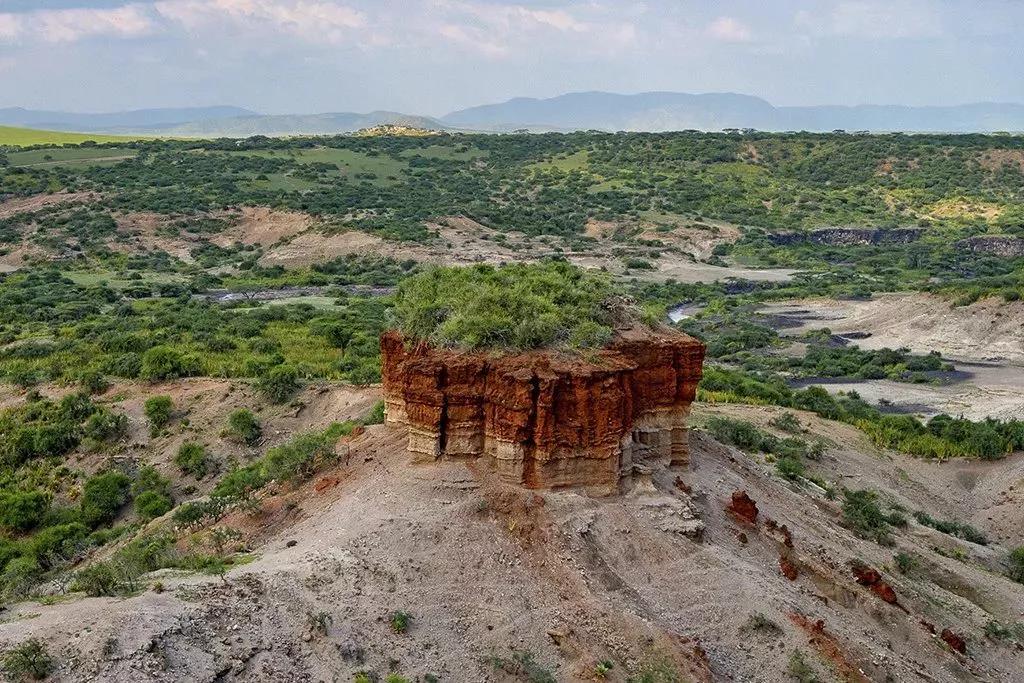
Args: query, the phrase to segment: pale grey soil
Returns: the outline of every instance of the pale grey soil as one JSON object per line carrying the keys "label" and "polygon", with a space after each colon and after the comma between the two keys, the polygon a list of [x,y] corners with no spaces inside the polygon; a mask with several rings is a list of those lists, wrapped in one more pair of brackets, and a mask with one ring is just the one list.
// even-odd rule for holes
{"label": "pale grey soil", "polygon": [[[347,444],[347,462],[296,491],[272,491],[257,514],[234,513],[220,523],[239,529],[259,559],[219,577],[159,575],[166,590],[117,599],[73,596],[58,605],[23,603],[2,614],[0,643],[9,644],[34,636],[43,639],[61,663],[55,681],[349,681],[362,669],[382,676],[391,669],[412,680],[430,673],[445,681],[523,681],[496,668],[491,658],[527,650],[558,681],[593,681],[598,660],[615,663],[608,680],[623,681],[644,671],[677,669],[687,679],[781,681],[792,652],[799,648],[824,681],[837,669],[872,680],[1005,681],[1024,677],[1024,658],[1016,648],[986,639],[981,630],[990,618],[1013,623],[1024,613],[1024,588],[998,575],[1007,548],[1021,544],[1022,460],[1017,457],[994,463],[933,464],[876,452],[855,429],[801,414],[807,429],[836,443],[810,473],[847,486],[875,487],[910,509],[969,520],[988,533],[994,544],[978,547],[912,523],[889,548],[858,538],[841,526],[838,505],[809,486],[787,484],[773,474],[772,466],[693,433],[691,466],[674,471],[655,464],[619,497],[596,499],[577,492],[531,492],[499,486],[466,462],[411,465],[401,431],[377,425]],[[879,570],[896,591],[902,607],[888,605],[854,581],[847,562],[859,558]],[[762,511],[757,527],[734,520],[724,509],[735,489],[746,489]],[[723,412],[765,425],[778,409],[713,405],[695,410],[696,423]],[[968,640],[968,657],[955,654],[921,626],[921,620],[962,633]],[[908,576],[896,572],[892,558],[897,550],[917,555],[920,567]],[[387,623],[395,609],[412,614],[410,632],[396,635]],[[779,552],[789,552],[801,574],[793,583],[779,573]],[[764,526],[767,517],[791,529],[794,549],[786,551],[781,533]],[[310,613],[330,615],[326,634],[311,628]],[[824,636],[798,627],[801,617],[823,623]],[[761,613],[781,630],[751,627],[753,613]],[[694,516],[705,526],[702,539],[694,539]]]}
{"label": "pale grey soil", "polygon": [[914,384],[884,380],[826,383],[821,385],[831,392],[855,391],[872,404],[886,401],[890,408],[926,416],[942,413],[978,420],[988,417],[999,419],[1024,419],[1024,306],[996,300],[985,300],[967,307],[953,307],[949,301],[928,294],[890,294],[863,301],[843,301],[813,299],[767,304],[760,311],[775,316],[780,316],[793,325],[780,330],[782,336],[797,336],[812,330],[827,328],[839,335],[852,334],[848,343],[866,349],[895,348],[905,347],[919,353],[937,351],[969,375],[965,380],[950,383]]}

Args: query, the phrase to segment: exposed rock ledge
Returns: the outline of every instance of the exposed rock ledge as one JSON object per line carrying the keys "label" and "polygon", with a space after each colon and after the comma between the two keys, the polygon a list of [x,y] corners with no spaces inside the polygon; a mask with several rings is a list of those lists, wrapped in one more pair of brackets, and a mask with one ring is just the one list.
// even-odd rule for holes
{"label": "exposed rock ledge", "polygon": [[432,348],[424,343],[409,346],[398,332],[387,332],[381,338],[383,384],[387,423],[408,426],[408,448],[417,459],[458,458],[484,458],[504,479],[533,488],[582,486],[606,493],[617,491],[621,477],[630,475],[634,461],[655,457],[676,465],[688,462],[686,420],[700,379],[705,348],[701,342],[679,332],[622,332],[612,344],[583,358],[547,352],[499,355]]}

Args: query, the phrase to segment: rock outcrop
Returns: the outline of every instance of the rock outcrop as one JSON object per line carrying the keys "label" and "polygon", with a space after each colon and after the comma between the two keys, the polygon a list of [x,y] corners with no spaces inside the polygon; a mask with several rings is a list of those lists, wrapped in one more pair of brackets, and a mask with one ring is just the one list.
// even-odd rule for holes
{"label": "rock outcrop", "polygon": [[688,460],[686,421],[701,375],[705,345],[686,335],[674,332],[631,331],[620,333],[611,345],[582,357],[545,351],[501,355],[432,348],[424,343],[409,345],[398,332],[386,332],[381,339],[383,388],[388,423],[408,426],[410,451],[419,459],[456,458],[485,458],[505,479],[536,488],[583,486],[611,492],[617,489],[621,475],[630,473],[634,460],[653,456],[678,465]]}
{"label": "rock outcrop", "polygon": [[801,232],[784,232],[769,234],[768,239],[775,244],[788,245],[807,243],[836,246],[859,246],[889,244],[904,244],[916,241],[923,235],[925,229],[915,227],[880,229],[882,228],[854,228],[830,227]]}
{"label": "rock outcrop", "polygon": [[1024,238],[994,235],[982,235],[963,239],[955,243],[955,247],[979,254],[988,254],[1007,259],[1018,258],[1024,256]]}

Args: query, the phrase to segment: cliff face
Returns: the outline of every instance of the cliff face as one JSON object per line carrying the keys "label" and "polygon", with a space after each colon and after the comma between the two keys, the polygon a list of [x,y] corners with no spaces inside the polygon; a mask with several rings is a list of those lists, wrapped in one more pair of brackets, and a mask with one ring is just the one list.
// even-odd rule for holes
{"label": "cliff face", "polygon": [[612,492],[635,459],[657,457],[678,465],[687,462],[686,418],[700,378],[704,351],[703,344],[683,334],[628,333],[586,360],[542,352],[499,356],[431,348],[424,344],[408,347],[397,332],[388,332],[381,337],[383,383],[388,423],[408,426],[410,451],[419,459],[431,460],[443,457],[486,458],[505,479],[530,487],[553,488],[579,485]]}

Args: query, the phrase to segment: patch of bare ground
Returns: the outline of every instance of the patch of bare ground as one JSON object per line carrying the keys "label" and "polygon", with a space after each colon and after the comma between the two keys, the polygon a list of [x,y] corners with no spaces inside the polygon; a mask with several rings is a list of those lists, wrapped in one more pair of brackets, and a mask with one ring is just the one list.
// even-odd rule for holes
{"label": "patch of bare ground", "polygon": [[802,325],[786,330],[793,334],[826,327],[839,334],[858,332],[871,335],[855,341],[860,347],[870,349],[906,347],[918,352],[940,351],[944,356],[975,361],[992,361],[1005,360],[1024,365],[1024,302],[1008,303],[996,298],[985,299],[968,306],[955,306],[951,300],[924,293],[877,295],[868,300],[851,301],[847,300],[813,299],[785,302],[766,306],[763,311],[801,317]]}
{"label": "patch of bare ground", "polygon": [[316,219],[308,214],[294,211],[277,210],[264,207],[243,207],[237,211],[215,214],[214,218],[224,218],[230,222],[230,226],[210,240],[222,248],[238,242],[248,245],[270,246],[304,232],[316,224]]}
{"label": "patch of bare ground", "polygon": [[0,202],[0,219],[8,218],[19,213],[36,211],[49,206],[61,204],[81,204],[92,203],[98,200],[100,196],[96,193],[84,192],[73,193],[69,192],[61,192],[49,194],[40,194],[22,198],[15,198]]}
{"label": "patch of bare ground", "polygon": [[[484,469],[463,461],[412,464],[402,429],[375,425],[341,443],[341,463],[297,488],[271,485],[252,512],[234,512],[218,524],[237,528],[258,559],[219,578],[163,572],[147,579],[165,588],[119,599],[77,597],[56,605],[13,605],[0,626],[0,644],[38,637],[59,657],[55,680],[186,681],[350,680],[359,671],[462,682],[515,680],[517,653],[531,653],[531,664],[558,681],[595,681],[598,662],[612,661],[609,681],[649,675],[651,680],[783,681],[792,650],[801,649],[815,670],[836,672],[842,680],[1017,680],[1024,674],[1024,653],[981,635],[989,618],[1011,623],[1024,611],[1024,591],[991,568],[1006,545],[974,546],[914,524],[894,534],[894,548],[862,540],[843,527],[838,502],[774,476],[772,465],[692,432],[690,466],[672,469],[650,462],[636,471],[620,497],[592,498],[575,491],[530,491],[501,485]],[[962,464],[974,481],[957,470],[877,452],[854,429],[800,413],[803,427],[836,443],[820,460],[808,463],[812,474],[851,487],[874,487],[907,506],[947,518],[960,514],[996,539],[998,526],[970,514],[995,505],[1021,465],[1013,461]],[[744,406],[695,406],[695,423],[715,413],[748,419],[766,428],[779,409]],[[854,560],[876,570],[898,598],[893,604],[860,583],[850,568]],[[761,512],[752,524],[726,511],[737,490],[746,491]],[[704,524],[703,537],[683,535],[674,519],[695,514]],[[946,629],[966,636],[966,656],[954,652],[935,634]],[[918,556],[918,570],[903,575],[892,566],[897,550]],[[395,611],[411,614],[408,631],[397,634],[389,624]],[[309,423],[341,419],[329,400]],[[224,399],[214,383],[208,405]],[[791,577],[780,572],[780,555]]]}
{"label": "patch of bare ground", "polygon": [[638,237],[645,240],[659,240],[669,246],[675,247],[699,260],[706,260],[712,256],[714,248],[720,244],[730,244],[735,242],[742,236],[738,226],[719,221],[703,220],[695,221],[680,221],[658,224],[642,223]]}
{"label": "patch of bare ground", "polygon": [[1001,149],[999,150],[989,150],[981,153],[978,162],[985,169],[991,171],[997,171],[1006,166],[1016,167],[1021,170],[1024,170],[1024,150],[1014,149]]}
{"label": "patch of bare ground", "polygon": [[368,254],[391,257],[400,260],[411,259],[422,262],[443,265],[453,265],[483,262],[496,263],[533,260],[552,250],[539,242],[532,242],[523,235],[500,233],[461,215],[439,219],[426,225],[437,235],[430,242],[422,243],[391,240],[357,230],[332,233],[320,232],[314,228],[270,249],[261,260],[262,265],[281,265],[287,268],[297,268],[327,261],[350,254]]}
{"label": "patch of bare ground", "polygon": [[0,255],[0,272],[13,272],[29,264],[40,262],[47,260],[52,254],[42,248],[32,244],[22,244],[8,249],[6,253]]}
{"label": "patch of bare ground", "polygon": [[107,245],[111,250],[124,253],[143,253],[151,251],[163,251],[186,262],[192,262],[191,250],[199,244],[199,240],[185,236],[176,236],[166,229],[179,217],[150,212],[129,212],[115,215],[118,233],[116,237],[108,240]]}

